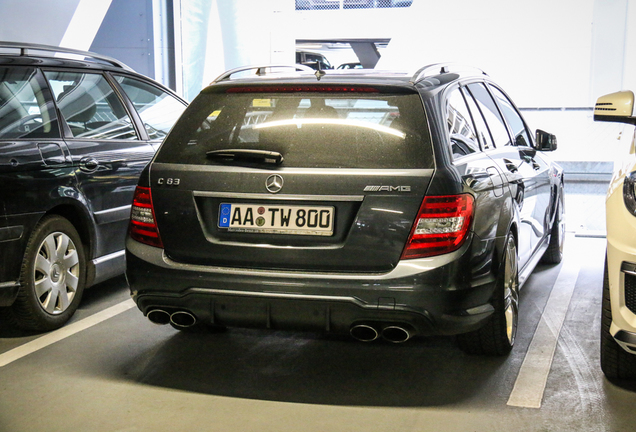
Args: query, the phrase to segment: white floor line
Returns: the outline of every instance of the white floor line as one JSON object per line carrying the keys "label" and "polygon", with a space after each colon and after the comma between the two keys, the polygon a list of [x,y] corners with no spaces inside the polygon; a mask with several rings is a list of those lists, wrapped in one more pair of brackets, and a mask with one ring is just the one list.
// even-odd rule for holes
{"label": "white floor line", "polygon": [[68,325],[50,333],[49,333],[0,355],[0,368],[30,354],[84,330],[126,311],[136,306],[132,299],[127,300],[102,311],[94,314],[77,322]]}
{"label": "white floor line", "polygon": [[507,405],[516,407],[533,408],[540,408],[549,372],[551,367],[559,336],[569,305],[579,272],[581,262],[574,247],[568,249],[568,253],[560,271],[529,347],[510,396]]}

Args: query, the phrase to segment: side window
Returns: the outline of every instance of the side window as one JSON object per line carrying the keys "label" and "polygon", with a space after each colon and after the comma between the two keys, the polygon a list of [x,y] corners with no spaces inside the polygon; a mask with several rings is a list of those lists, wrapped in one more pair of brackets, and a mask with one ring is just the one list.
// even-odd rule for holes
{"label": "side window", "polygon": [[95,73],[61,72],[47,71],[45,74],[51,86],[58,106],[74,137],[85,139],[124,139],[129,140],[138,138],[130,118],[113,89],[103,76]]}
{"label": "side window", "polygon": [[488,86],[495,97],[507,122],[513,133],[515,145],[522,146],[530,146],[531,142],[524,122],[520,115],[510,100],[505,96],[501,90],[491,85]]}
{"label": "side window", "polygon": [[452,92],[448,100],[447,113],[447,127],[448,125],[452,153],[455,158],[470,154],[479,151],[478,138],[466,103],[459,89]]}
{"label": "side window", "polygon": [[480,83],[468,84],[468,89],[473,96],[489,128],[496,147],[501,147],[511,144],[509,133],[505,124],[494,101],[484,85]]}
{"label": "side window", "polygon": [[47,99],[40,84],[43,79],[37,80],[37,70],[33,68],[7,67],[0,67],[0,139],[41,138],[59,138],[60,134],[52,101]]}
{"label": "side window", "polygon": [[133,104],[143,122],[148,135],[151,140],[161,140],[170,130],[185,108],[184,104],[172,95],[158,88],[140,80],[123,76],[114,76]]}
{"label": "side window", "polygon": [[463,92],[468,106],[473,118],[478,137],[482,147],[485,150],[496,148],[490,132],[481,111],[470,92],[464,90]]}

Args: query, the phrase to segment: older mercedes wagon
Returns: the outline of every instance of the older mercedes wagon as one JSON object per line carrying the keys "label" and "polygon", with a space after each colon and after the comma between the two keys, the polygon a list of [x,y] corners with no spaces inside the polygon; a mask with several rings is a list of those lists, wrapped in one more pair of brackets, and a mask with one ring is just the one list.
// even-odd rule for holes
{"label": "older mercedes wagon", "polygon": [[125,265],[124,245],[135,187],[142,169],[149,163],[161,142],[187,104],[170,90],[116,60],[99,54],[51,46],[0,41],[0,313],[8,323],[31,330],[46,331],[60,327],[71,317],[79,305],[84,289],[123,273]]}

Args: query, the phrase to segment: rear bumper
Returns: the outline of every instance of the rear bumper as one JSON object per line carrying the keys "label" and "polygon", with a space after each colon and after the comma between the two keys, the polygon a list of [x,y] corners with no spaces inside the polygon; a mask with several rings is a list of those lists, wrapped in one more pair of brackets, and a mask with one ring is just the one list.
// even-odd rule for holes
{"label": "rear bumper", "polygon": [[26,242],[23,225],[12,225],[12,226],[0,228],[0,307],[4,307],[11,306],[14,302],[19,290],[20,286],[18,281],[20,274]]}
{"label": "rear bumper", "polygon": [[20,287],[18,282],[4,282],[0,284],[0,307],[6,307],[11,306],[14,302],[18,294]]}
{"label": "rear bumper", "polygon": [[0,229],[0,307],[4,307],[11,306],[17,297],[20,286],[19,280],[26,247],[29,238],[35,225],[42,216],[42,213],[23,213],[25,214],[10,215],[5,217],[4,225]]}
{"label": "rear bumper", "polygon": [[334,274],[307,272],[269,271],[188,265],[173,262],[163,254],[163,250],[141,244],[127,239],[127,276],[133,298],[144,315],[155,308],[171,312],[182,310],[190,312],[201,322],[228,326],[318,331],[334,333],[348,333],[353,325],[371,323],[377,327],[399,324],[420,335],[446,335],[462,333],[479,328],[494,310],[489,302],[494,288],[494,276],[490,274],[472,282],[469,254],[470,242],[456,252],[432,258],[403,261],[391,272],[379,274]]}

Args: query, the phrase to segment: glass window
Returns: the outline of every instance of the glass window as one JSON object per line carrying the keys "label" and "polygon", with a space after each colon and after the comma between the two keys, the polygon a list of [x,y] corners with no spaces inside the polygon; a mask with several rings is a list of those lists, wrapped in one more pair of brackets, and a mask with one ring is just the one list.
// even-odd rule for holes
{"label": "glass window", "polygon": [[459,89],[452,92],[448,100],[447,117],[447,125],[449,130],[451,145],[451,149],[454,157],[459,157],[479,151],[478,140],[471,117],[470,112],[462,95]]}
{"label": "glass window", "polygon": [[484,85],[480,83],[468,84],[468,89],[473,96],[489,128],[496,147],[501,147],[511,144],[508,130],[494,101]]}
{"label": "glass window", "polygon": [[164,161],[203,164],[216,164],[224,162],[206,156],[206,151],[227,149],[248,149],[278,152],[283,156],[282,166],[290,167],[349,168],[431,168],[433,162],[431,145],[422,104],[418,95],[366,94],[335,93],[331,92],[252,93],[241,87],[240,92],[216,93],[204,93],[192,102],[169,136],[158,156],[158,161]]}
{"label": "glass window", "polygon": [[138,139],[137,135],[130,119],[123,105],[109,84],[101,74],[71,72],[59,72],[47,71],[45,74],[50,83],[59,108],[64,118],[72,131],[74,137],[85,139]]}
{"label": "glass window", "polygon": [[184,104],[172,95],[162,90],[143,81],[123,76],[115,76],[115,77],[135,107],[143,122],[146,130],[151,140],[160,140],[165,137],[185,108]]}
{"label": "glass window", "polygon": [[0,138],[16,139],[25,138],[59,138],[60,134],[52,101],[46,98],[38,81],[36,68],[0,67]]}
{"label": "glass window", "polygon": [[472,96],[468,91],[464,90],[463,93],[467,104],[472,115],[478,137],[482,147],[485,150],[495,148],[493,139],[479,107]]}
{"label": "glass window", "polygon": [[515,137],[514,144],[520,146],[530,146],[531,142],[524,122],[520,115],[510,100],[505,96],[501,90],[491,85],[488,86],[497,100],[504,116]]}

